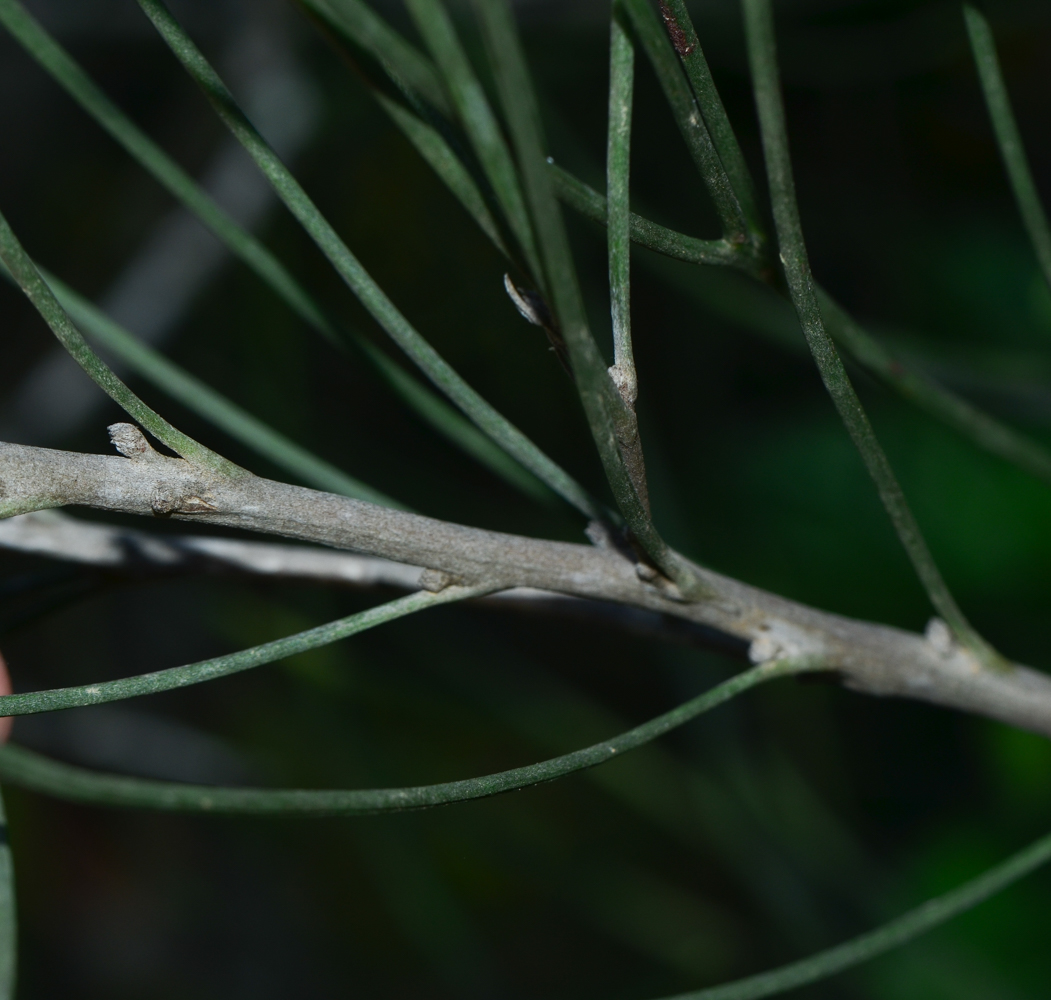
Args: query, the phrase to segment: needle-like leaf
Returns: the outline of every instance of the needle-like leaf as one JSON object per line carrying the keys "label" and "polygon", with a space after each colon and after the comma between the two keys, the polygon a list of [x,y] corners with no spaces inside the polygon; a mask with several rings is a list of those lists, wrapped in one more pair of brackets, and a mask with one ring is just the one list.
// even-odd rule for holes
{"label": "needle-like leaf", "polygon": [[846,428],[861,455],[897,533],[933,605],[959,640],[988,665],[1001,665],[1002,659],[971,626],[950,592],[930,552],[888,460],[878,440],[825,326],[808,260],[795,193],[777,63],[771,0],[743,0],[748,50],[778,241],[787,285],[801,325],[823,381]]}
{"label": "needle-like leaf", "polygon": [[466,168],[440,133],[397,102],[374,90],[375,98],[422,157],[457,198],[485,234],[506,257],[511,257],[482,193]]}
{"label": "needle-like leaf", "polygon": [[407,6],[439,69],[457,114],[528,264],[533,277],[544,289],[544,277],[533,232],[515,165],[480,81],[472,68],[450,18],[440,0],[407,0]]}
{"label": "needle-like leaf", "polygon": [[244,410],[117,324],[96,307],[52,275],[41,269],[41,273],[63,308],[79,328],[112,354],[120,358],[130,369],[185,406],[262,456],[314,488],[397,509],[407,509],[404,505],[341,471],[284,436]]}
{"label": "needle-like leaf", "polygon": [[761,234],[763,227],[760,219],[753,180],[703,53],[697,33],[684,0],[660,0],[661,12],[677,53],[681,59],[711,137],[743,210],[753,234]]}
{"label": "needle-like leaf", "polygon": [[16,746],[0,747],[0,780],[68,800],[103,805],[171,811],[266,815],[351,815],[426,808],[487,797],[551,781],[606,762],[658,738],[758,684],[783,676],[823,669],[823,663],[812,658],[771,661],[749,669],[672,710],[626,732],[586,748],[531,765],[479,777],[433,785],[387,789],[347,790],[273,790],[200,786],[99,773],[53,761]]}
{"label": "needle-like leaf", "polygon": [[[820,285],[815,285],[822,316],[828,332],[854,361],[905,398],[939,419],[976,445],[1051,484],[1051,450],[995,418],[891,352],[880,340],[857,323]],[[742,278],[733,296],[720,297],[718,311],[731,321],[784,345],[798,328],[790,304],[772,293],[767,285]],[[674,259],[704,265],[737,265],[733,247],[722,241],[704,241],[676,232],[632,213],[630,230],[632,242]],[[550,165],[559,199],[588,218],[604,226],[607,221],[606,198],[558,165]],[[696,281],[683,284],[696,294]]]}
{"label": "needle-like leaf", "polygon": [[621,514],[648,555],[687,596],[697,597],[701,595],[692,569],[667,546],[654,525],[650,514],[644,462],[635,414],[614,385],[588,325],[567,236],[544,154],[544,141],[532,82],[510,9],[505,0],[476,0],[475,9],[485,38],[492,69],[515,148],[546,271],[555,314],[570,355],[573,374],[594,441]]}
{"label": "needle-like leaf", "polygon": [[878,928],[842,944],[773,970],[715,987],[679,994],[664,1000],[756,1000],[781,994],[807,984],[823,980],[903,945],[980,904],[1051,860],[1051,835],[1046,835],[1000,864],[952,890],[927,902]]}
{"label": "needle-like leaf", "polygon": [[447,117],[452,115],[452,108],[438,73],[431,62],[361,0],[300,0],[304,7],[317,15],[379,62],[385,70]]}
{"label": "needle-like leaf", "polygon": [[630,303],[630,201],[629,196],[631,128],[634,76],[634,47],[626,30],[619,20],[620,13],[616,9],[611,21],[610,46],[610,75],[607,148],[607,244],[614,354],[613,379],[628,405],[633,408],[637,394],[637,377],[632,349]]}
{"label": "needle-like leaf", "polygon": [[991,28],[988,21],[978,9],[969,3],[963,3],[963,13],[983,92],[999,148],[1022,219],[1047,283],[1051,287],[1051,229],[1031,172],[1003,77]]}
{"label": "needle-like leaf", "polygon": [[649,0],[620,0],[628,14],[637,36],[653,67],[689,151],[706,185],[723,228],[723,235],[735,243],[749,244],[753,241],[743,209],[717,150],[677,57]]}
{"label": "needle-like leaf", "polygon": [[79,686],[0,696],[0,713],[9,716],[26,715],[108,703],[190,686],[238,673],[333,643],[385,623],[428,608],[486,594],[489,588],[450,586],[436,593],[423,590],[353,615],[277,640],[234,653],[198,662],[111,681]]}
{"label": "needle-like leaf", "polygon": [[590,519],[601,517],[601,507],[572,478],[469,386],[413,327],[362,266],[289,171],[240,110],[224,82],[160,0],[139,0],[140,6],[192,78],[199,84],[215,111],[256,162],[290,212],[298,220],[350,288],[386,332],[418,366],[485,434]]}
{"label": "needle-like leaf", "polygon": [[0,795],[0,1000],[14,1000],[17,975],[17,955],[18,933],[14,869],[4,802]]}
{"label": "needle-like leaf", "polygon": [[[362,334],[334,325],[319,306],[271,252],[227,215],[198,184],[107,98],[82,69],[15,0],[0,0],[0,20],[25,49],[125,150],[263,280],[298,316],[333,344],[342,348],[349,342],[363,353],[384,381],[426,423],[499,476],[534,498],[549,502],[552,494],[542,482],[467,420],[378,349]],[[382,53],[407,50],[410,63],[415,50],[407,43],[386,47],[383,31],[392,32],[383,24],[381,30],[365,32]],[[418,72],[403,70],[419,90],[426,92],[425,82],[430,78],[440,95],[441,89],[436,73],[426,74],[427,59],[417,54],[424,68]],[[353,0],[329,0],[335,9],[353,5]]]}
{"label": "needle-like leaf", "polygon": [[229,476],[247,475],[246,471],[179,431],[148,406],[119,379],[88,345],[33,264],[4,217],[0,214],[0,260],[43,318],[59,341],[95,383],[145,429],[157,439],[192,464]]}

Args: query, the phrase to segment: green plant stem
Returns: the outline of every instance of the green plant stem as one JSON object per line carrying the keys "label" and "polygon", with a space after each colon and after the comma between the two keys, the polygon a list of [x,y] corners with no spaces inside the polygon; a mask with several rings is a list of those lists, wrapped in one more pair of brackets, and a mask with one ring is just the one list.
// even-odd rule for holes
{"label": "green plant stem", "polygon": [[440,0],[407,0],[407,6],[419,31],[436,62],[464,130],[523,253],[535,280],[546,290],[535,239],[514,162],[481,84],[472,68],[447,11]]}
{"label": "green plant stem", "polygon": [[634,77],[634,47],[628,34],[618,19],[618,13],[615,8],[610,31],[610,73],[607,152],[607,245],[614,355],[615,382],[629,406],[633,407],[637,394],[637,377],[632,347],[630,305],[630,159],[631,129]]}
{"label": "green plant stem", "polygon": [[829,977],[905,944],[951,919],[971,909],[1051,860],[1051,835],[1046,835],[998,865],[953,890],[931,900],[876,929],[837,946],[767,972],[711,988],[679,994],[665,1000],[754,1000],[779,994]]}
{"label": "green plant stem", "polygon": [[776,57],[773,18],[769,0],[743,0],[748,49],[778,241],[787,285],[802,328],[824,384],[866,466],[897,533],[931,601],[958,639],[988,665],[1001,665],[1001,659],[974,630],[953,598],[937,567],[825,326],[808,260],[795,194]]}
{"label": "green plant stem", "polygon": [[1051,230],[1029,166],[1003,77],[990,25],[982,13],[970,3],[963,3],[963,13],[985,100],[993,126],[997,142],[1022,219],[1047,283],[1051,287]]}
{"label": "green plant stem", "polygon": [[690,566],[668,547],[653,524],[650,514],[643,455],[636,417],[615,386],[588,325],[567,235],[544,154],[544,141],[533,86],[513,17],[506,0],[475,0],[475,8],[490,57],[490,63],[515,148],[553,302],[555,315],[569,352],[573,374],[595,444],[617,504],[631,532],[650,557],[689,599],[704,596]]}
{"label": "green plant stem", "polygon": [[103,704],[183,688],[238,673],[333,643],[385,623],[431,607],[480,596],[490,592],[491,588],[450,586],[437,593],[422,590],[379,606],[299,633],[230,654],[194,663],[105,682],[32,692],[0,696],[0,716],[26,715]]}
{"label": "green plant stem", "polygon": [[[814,285],[826,329],[852,359],[906,399],[929,412],[976,445],[1051,484],[1051,452],[1037,442],[996,419],[893,354],[880,341],[855,321],[820,285]],[[733,247],[722,241],[712,243],[681,234],[633,214],[631,218],[631,241],[673,259],[699,264],[736,265]],[[606,225],[606,200],[602,195],[559,166],[550,165],[558,195],[568,205],[596,223]],[[780,316],[737,309],[725,310],[727,317],[780,343],[786,341]],[[779,297],[772,300],[775,305],[785,302]]]}
{"label": "green plant stem", "polygon": [[653,67],[689,151],[706,185],[723,228],[723,235],[733,243],[748,244],[752,239],[743,210],[720,156],[716,149],[678,59],[656,14],[648,0],[619,0],[628,14],[637,35]]}
{"label": "green plant stem", "polygon": [[14,866],[9,836],[9,831],[3,799],[0,793],[0,1000],[14,1000],[17,975],[18,932]]}
{"label": "green plant stem", "polygon": [[[80,67],[15,0],[0,0],[0,20],[25,49],[110,136],[270,287],[300,318],[338,348],[344,348],[348,341],[362,351],[384,381],[426,423],[499,476],[534,498],[550,501],[551,493],[536,477],[455,410],[397,365],[360,333],[336,327],[285,267],[253,236],[231,219],[178,165],[109,100]],[[436,97],[427,87],[428,78],[444,101],[437,75],[426,59],[404,42],[408,62],[420,61],[414,70],[398,63],[406,78],[430,100]],[[358,24],[383,58],[398,49],[397,35],[367,9]],[[342,9],[362,7],[351,0],[331,0],[331,4]],[[373,32],[373,21],[382,27]]]}
{"label": "green plant stem", "polygon": [[247,475],[246,471],[179,431],[148,406],[123,383],[94,352],[73,324],[36,268],[4,217],[0,214],[0,261],[40,314],[61,344],[95,383],[147,431],[190,463],[226,476]]}
{"label": "green plant stem", "polygon": [[601,518],[601,506],[571,477],[470,387],[412,326],[370,276],[288,170],[240,110],[226,86],[160,0],[138,0],[142,8],[179,61],[198,84],[221,119],[248,152],[286,205],[373,317],[434,384],[450,398],[484,433],[588,518]]}
{"label": "green plant stem", "polygon": [[102,774],[48,760],[18,746],[0,747],[0,780],[68,800],[103,805],[176,811],[242,814],[347,815],[426,808],[487,797],[560,778],[603,763],[654,740],[754,686],[777,677],[825,668],[821,661],[811,658],[771,661],[749,669],[676,708],[622,734],[589,747],[534,764],[476,778],[425,786],[389,789],[347,790],[272,790],[199,786]]}

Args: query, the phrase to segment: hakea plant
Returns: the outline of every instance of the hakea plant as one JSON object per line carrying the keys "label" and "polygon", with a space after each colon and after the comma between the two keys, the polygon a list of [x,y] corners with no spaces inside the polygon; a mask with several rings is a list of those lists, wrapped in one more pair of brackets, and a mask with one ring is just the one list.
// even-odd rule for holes
{"label": "hakea plant", "polygon": [[[356,53],[375,99],[507,260],[506,288],[524,317],[544,329],[574,381],[614,503],[593,496],[467,384],[387,297],[238,106],[229,89],[161,0],[138,0],[143,12],[283,202],[366,309],[433,386],[429,389],[366,340],[342,328],[256,239],[238,225],[118,109],[16,0],[0,0],[0,21],[91,116],[317,332],[336,343],[356,345],[400,399],[458,446],[530,496],[556,495],[579,512],[592,545],[575,545],[496,533],[422,517],[307,452],[143,344],[31,259],[0,216],[0,255],[8,273],[79,365],[134,421],[109,428],[119,458],[0,444],[0,506],[4,545],[71,558],[208,561],[246,573],[269,572],[278,558],[288,574],[319,580],[358,579],[402,585],[410,595],[307,631],[212,660],[103,683],[0,696],[5,717],[99,704],[199,683],[282,659],[428,608],[500,593],[509,601],[597,600],[702,627],[705,635],[731,636],[752,662],[748,670],[643,725],[587,748],[512,770],[435,785],[357,791],[208,787],[111,775],[59,763],[12,744],[0,748],[0,780],[77,802],[159,810],[237,814],[348,815],[442,806],[522,788],[596,766],[651,741],[756,685],[803,672],[833,672],[856,691],[924,699],[1051,736],[1051,683],[1044,674],[1006,660],[974,629],[946,586],[847,373],[840,353],[983,448],[1051,482],[1051,453],[898,358],[836,303],[811,274],[795,193],[777,62],[771,0],[741,0],[763,148],[770,214],[767,218],[683,0],[614,0],[611,18],[607,185],[603,196],[549,159],[533,87],[508,0],[473,0],[499,102],[492,106],[441,0],[406,0],[426,55],[359,0],[301,0],[311,17]],[[794,308],[819,373],[936,613],[924,636],[825,613],[709,571],[669,548],[650,512],[643,447],[635,412],[638,381],[632,352],[629,253],[632,242],[701,267],[734,268],[786,298]],[[638,50],[651,64],[723,229],[721,239],[701,240],[659,226],[629,209],[629,170],[634,66]],[[694,1000],[747,1000],[817,981],[905,942],[975,905],[1051,858],[1050,835],[976,878],[869,933],[781,968],[686,994]],[[1021,214],[1045,275],[1051,283],[1051,240],[1010,109],[989,26],[977,9],[962,9],[988,107]],[[131,370],[313,488],[261,479],[181,432],[137,397],[94,352],[93,342],[121,359]],[[563,222],[563,205],[607,227],[613,365],[589,329]],[[37,513],[68,505],[223,525],[330,546],[359,555],[232,540],[159,537]],[[0,859],[0,996],[14,993],[16,931],[11,858],[5,842]],[[147,434],[179,456],[155,451]]]}

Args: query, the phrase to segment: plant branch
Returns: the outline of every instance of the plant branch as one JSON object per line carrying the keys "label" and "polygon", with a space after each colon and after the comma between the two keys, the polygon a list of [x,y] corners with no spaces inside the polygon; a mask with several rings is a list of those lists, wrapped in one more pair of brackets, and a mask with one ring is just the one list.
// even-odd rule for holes
{"label": "plant branch", "polygon": [[632,560],[620,551],[485,531],[246,475],[233,480],[156,453],[127,425],[119,425],[115,435],[129,457],[87,455],[0,443],[0,516],[69,505],[233,527],[327,545],[446,573],[450,585],[498,588],[527,587],[643,609],[692,622],[748,644],[752,662],[789,657],[818,656],[853,689],[870,694],[909,697],[981,715],[1051,736],[1051,679],[1026,667],[991,670],[936,621],[924,636],[813,609],[694,565],[693,570],[711,596],[701,601],[684,601],[640,577]]}
{"label": "plant branch", "polygon": [[505,0],[476,0],[475,7],[490,56],[490,61],[514,143],[546,273],[556,317],[569,354],[572,372],[595,445],[617,504],[635,540],[684,596],[700,597],[699,583],[691,568],[671,551],[657,530],[651,517],[642,446],[636,416],[615,386],[589,328],[565,227],[544,156],[545,145],[533,86],[511,11]]}
{"label": "plant branch", "polygon": [[[148,532],[73,518],[52,509],[0,519],[0,549],[70,562],[139,579],[145,576],[197,573],[252,576],[342,587],[365,588],[384,586],[413,591],[421,588],[422,567],[318,547],[209,536]],[[570,596],[521,586],[471,600],[488,608],[588,621],[644,637],[714,649],[746,660],[748,644],[702,625],[655,611]]]}

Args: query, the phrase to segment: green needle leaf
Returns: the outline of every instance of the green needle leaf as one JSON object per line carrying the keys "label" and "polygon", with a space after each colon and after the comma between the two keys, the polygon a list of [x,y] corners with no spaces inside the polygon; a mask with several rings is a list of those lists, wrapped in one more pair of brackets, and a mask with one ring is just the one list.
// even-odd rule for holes
{"label": "green needle leaf", "polygon": [[1046,835],[998,865],[953,890],[931,900],[872,931],[804,959],[767,972],[711,988],[679,994],[665,1000],[755,1000],[780,994],[807,984],[822,980],[899,947],[976,906],[1051,860],[1051,835]]}
{"label": "green needle leaf", "polygon": [[[629,213],[631,241],[672,258],[700,264],[742,266],[742,256],[739,247],[726,240],[703,240],[687,236],[666,228],[634,213]],[[607,201],[604,196],[552,161],[547,162],[557,197],[576,211],[595,222],[606,225],[608,217]]]}
{"label": "green needle leaf", "polygon": [[179,431],[148,406],[125,385],[94,352],[74,325],[28,256],[4,217],[0,214],[0,260],[43,318],[59,341],[95,383],[147,431],[190,463],[227,476],[247,475],[246,471]]}
{"label": "green needle leaf", "polygon": [[52,761],[17,746],[0,747],[0,780],[64,799],[92,804],[171,811],[266,815],[350,815],[425,808],[487,797],[553,780],[598,765],[652,741],[756,685],[780,676],[823,669],[823,663],[812,658],[776,660],[751,668],[665,714],[624,733],[581,750],[530,765],[471,779],[407,788],[358,790],[271,790],[199,786],[103,774]]}
{"label": "green needle leaf", "polygon": [[735,243],[746,244],[752,240],[742,207],[696,102],[678,59],[656,14],[648,0],[620,0],[653,67],[689,151],[706,185],[722,224],[724,236]]}
{"label": "green needle leaf", "polygon": [[491,588],[450,586],[437,593],[421,591],[333,622],[231,654],[195,663],[106,682],[27,693],[0,696],[0,714],[8,716],[25,715],[102,704],[186,687],[245,671],[332,643],[385,623],[428,608],[486,594]]}
{"label": "green needle leaf", "polygon": [[609,109],[608,116],[607,162],[607,244],[614,354],[613,378],[626,402],[633,407],[637,394],[637,378],[632,350],[630,304],[630,203],[629,192],[631,127],[634,75],[634,49],[629,36],[619,21],[616,11],[611,21]]}
{"label": "green needle leaf", "polygon": [[743,0],[747,41],[774,216],[783,267],[792,300],[822,380],[866,466],[897,533],[934,607],[959,639],[986,664],[1001,666],[1003,661],[968,622],[945,583],[921,533],[888,460],[878,440],[825,326],[808,260],[795,194],[776,57],[773,19],[770,0]]}
{"label": "green needle leaf", "polygon": [[[0,0],[0,20],[27,51],[125,150],[263,280],[305,322],[339,348],[348,340],[361,350],[387,384],[419,417],[492,471],[529,495],[550,502],[551,494],[538,479],[427,388],[408,375],[360,333],[336,328],[284,266],[253,236],[231,219],[180,167],[107,98],[77,64],[15,0]],[[427,59],[416,53],[424,68],[416,73],[395,60],[402,73],[426,96],[434,98],[425,85],[428,78],[444,102],[444,95],[433,67],[427,77]],[[398,36],[380,22],[382,30],[366,33],[382,54],[391,51],[382,40],[384,30],[397,40]],[[393,48],[412,61],[415,50],[405,42]],[[361,6],[348,0],[330,0],[333,10]]]}
{"label": "green needle leaf", "polygon": [[676,41],[674,45],[684,67],[711,137],[753,233],[761,235],[763,227],[760,219],[753,180],[715,84],[684,0],[660,0],[662,13],[667,27]]}
{"label": "green needle leaf", "polygon": [[417,27],[435,59],[462,125],[526,259],[534,279],[543,287],[544,277],[516,169],[509,150],[482,87],[467,58],[451,20],[440,0],[407,0],[407,5]]}
{"label": "green needle leaf", "polygon": [[115,140],[175,197],[192,212],[288,303],[291,308],[315,327],[327,327],[327,321],[316,305],[274,256],[253,237],[246,232],[163,151],[114,105],[75,61],[47,33],[16,0],[0,0],[0,21],[28,52]]}
{"label": "green needle leaf", "polygon": [[339,32],[377,60],[387,72],[398,78],[399,82],[423,98],[448,118],[452,111],[445,89],[433,64],[361,0],[299,0],[306,9],[315,13]]}
{"label": "green needle leaf", "polygon": [[963,11],[969,38],[984,95],[1000,151],[1021,216],[1047,283],[1051,287],[1051,232],[1046,214],[1034,182],[1003,78],[990,25],[982,13],[969,3],[964,3]]}
{"label": "green needle leaf", "polygon": [[244,146],[286,206],[305,229],[349,287],[393,340],[444,393],[488,436],[556,492],[591,519],[600,516],[600,506],[572,478],[471,388],[411,325],[357,260],[296,180],[247,119],[222,81],[160,0],[139,0],[139,4],[192,78],[200,85],[210,103],[235,137]]}
{"label": "green needle leaf", "polygon": [[253,450],[314,488],[397,509],[408,509],[403,505],[319,458],[256,418],[137,338],[48,272],[41,270],[42,275],[67,313],[80,328],[113,354],[119,357],[135,372],[190,409]]}
{"label": "green needle leaf", "polygon": [[475,7],[490,56],[490,62],[521,168],[525,190],[537,232],[557,321],[569,352],[573,374],[594,441],[620,511],[639,544],[688,598],[702,597],[691,567],[668,547],[655,528],[650,515],[643,457],[635,415],[614,385],[588,326],[566,232],[543,151],[544,143],[532,82],[510,10],[505,0],[476,0]]}
{"label": "green needle leaf", "polygon": [[374,97],[428,164],[456,197],[489,239],[507,258],[511,257],[481,192],[468,171],[439,132],[395,101],[374,90]]}
{"label": "green needle leaf", "polygon": [[[852,359],[912,403],[924,409],[980,447],[1051,484],[1051,453],[1037,442],[996,419],[893,354],[876,338],[862,327],[818,285],[814,285],[826,329]],[[790,308],[789,304],[769,291],[768,286],[742,280],[742,284],[726,302],[720,301],[716,310],[730,320],[784,345],[799,332],[796,318],[770,306]],[[719,264],[737,265],[735,249],[724,241],[704,241],[675,232],[635,214],[631,215],[631,241],[673,259],[704,265]],[[559,199],[588,218],[604,226],[607,221],[606,198],[558,165],[550,165]],[[751,287],[757,295],[754,304],[742,297]],[[696,293],[698,285],[691,281],[688,287]],[[752,308],[760,303],[759,292],[763,308]]]}

